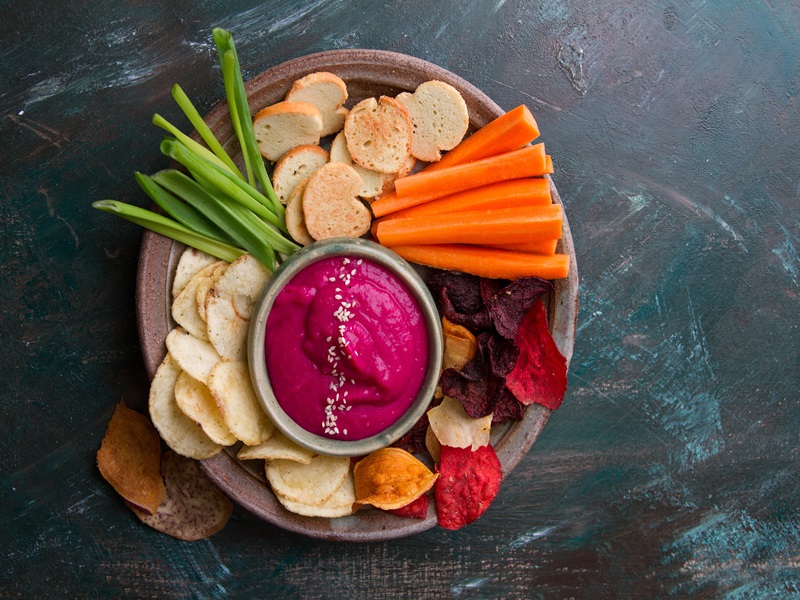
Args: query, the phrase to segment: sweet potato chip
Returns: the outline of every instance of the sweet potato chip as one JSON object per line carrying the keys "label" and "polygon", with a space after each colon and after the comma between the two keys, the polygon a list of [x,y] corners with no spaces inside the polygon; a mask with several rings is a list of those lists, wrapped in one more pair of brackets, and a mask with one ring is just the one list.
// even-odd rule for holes
{"label": "sweet potato chip", "polygon": [[478,347],[476,338],[466,327],[452,323],[446,317],[442,317],[442,325],[444,340],[444,348],[442,369],[453,368],[461,370],[475,355]]}
{"label": "sweet potato chip", "polygon": [[106,432],[97,455],[97,465],[102,475],[124,499],[150,514],[155,513],[166,495],[166,489],[160,472],[161,454],[160,440],[157,432],[146,416],[128,408],[120,400],[108,424]]}
{"label": "sweet potato chip", "polygon": [[408,452],[398,448],[390,447],[375,451],[355,464],[354,470],[356,505],[370,505],[386,510],[396,509],[413,502],[432,487],[438,476],[430,471],[425,465]]}
{"label": "sweet potato chip", "polygon": [[232,503],[199,468],[196,461],[183,457],[172,451],[166,451],[162,458],[161,467],[166,485],[166,497],[154,514],[149,515],[129,504],[130,508],[142,522],[161,532],[185,541],[194,541],[206,538],[220,531],[227,523],[233,509]]}
{"label": "sweet potato chip", "polygon": [[567,367],[566,360],[557,347],[549,331],[546,310],[543,302],[539,299],[524,318],[515,338],[515,343],[521,350],[515,366],[506,379],[506,386],[522,404],[528,405],[535,402],[553,410],[557,409],[562,403],[567,387]]}
{"label": "sweet potato chip", "polygon": [[390,510],[391,513],[397,516],[420,519],[425,519],[427,515],[429,503],[429,498],[427,494],[424,494],[410,503],[400,508]]}
{"label": "sweet potato chip", "polygon": [[488,508],[498,492],[502,478],[502,472],[500,462],[492,446],[487,444],[473,451],[468,448],[454,448],[442,445],[438,471],[440,476],[434,488],[439,525],[446,529],[455,530],[473,522]]}

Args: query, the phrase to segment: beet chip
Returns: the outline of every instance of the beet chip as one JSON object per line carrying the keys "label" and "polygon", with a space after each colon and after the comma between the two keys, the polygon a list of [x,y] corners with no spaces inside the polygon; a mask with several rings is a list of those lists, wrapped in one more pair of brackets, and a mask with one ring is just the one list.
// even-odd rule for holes
{"label": "beet chip", "polygon": [[513,340],[524,318],[537,299],[554,289],[554,282],[534,277],[526,277],[514,281],[492,295],[490,299],[483,297],[489,309],[490,315],[496,331],[506,339]]}
{"label": "beet chip", "polygon": [[425,494],[408,504],[400,508],[387,511],[397,516],[421,519],[426,519],[429,503],[429,498],[427,494]]}
{"label": "beet chip", "polygon": [[501,465],[492,445],[485,445],[473,451],[469,448],[457,448],[442,446],[440,463],[438,468],[439,478],[434,487],[439,525],[446,529],[455,530],[473,522],[488,508],[498,492],[502,478]]}
{"label": "beet chip", "polygon": [[451,322],[469,328],[473,333],[488,329],[491,324],[488,309],[484,303],[481,292],[481,278],[469,274],[452,271],[444,271],[438,273],[431,278],[428,284],[437,303],[440,313]]}
{"label": "beet chip", "polygon": [[566,360],[557,347],[549,331],[545,306],[539,299],[524,318],[515,338],[515,343],[520,350],[520,355],[512,372],[506,377],[506,386],[522,404],[527,405],[535,402],[553,410],[557,409],[562,403],[567,387],[567,367]]}

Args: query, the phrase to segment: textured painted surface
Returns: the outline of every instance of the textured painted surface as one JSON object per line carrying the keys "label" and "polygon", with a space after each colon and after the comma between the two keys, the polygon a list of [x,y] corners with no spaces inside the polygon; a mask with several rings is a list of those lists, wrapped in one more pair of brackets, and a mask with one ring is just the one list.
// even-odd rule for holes
{"label": "textured painted surface", "polygon": [[[797,95],[800,90],[800,7],[792,1],[531,1],[522,0],[376,3],[361,0],[289,2],[48,3],[3,2],[0,53],[0,224],[0,427],[0,505],[2,510],[0,596],[323,597],[335,589],[352,598],[387,597],[503,598],[628,596],[757,598],[800,596],[800,518],[797,501],[800,278],[800,143]],[[234,31],[247,77],[285,60],[319,50],[353,47],[397,50],[435,62],[473,82],[507,109],[526,102],[535,113],[556,166],[555,179],[568,210],[580,264],[582,308],[567,400],[482,520],[456,534],[437,530],[396,542],[355,545],[324,543],[287,534],[238,510],[223,533],[195,544],[178,542],[140,526],[97,474],[93,457],[117,400],[143,410],[147,387],[136,335],[133,293],[140,230],[90,209],[90,201],[106,197],[147,204],[131,178],[135,168],[149,173],[167,164],[156,151],[161,135],[149,122],[155,111],[179,122],[168,88],[177,80],[202,109],[209,109],[222,94],[209,32],[218,24]]]}

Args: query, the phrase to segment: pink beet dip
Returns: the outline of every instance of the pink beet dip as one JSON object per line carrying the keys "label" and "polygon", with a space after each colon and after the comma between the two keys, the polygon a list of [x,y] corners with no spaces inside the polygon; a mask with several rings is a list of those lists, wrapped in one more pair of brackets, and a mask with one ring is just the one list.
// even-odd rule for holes
{"label": "pink beet dip", "polygon": [[331,439],[358,440],[380,433],[400,418],[413,403],[425,377],[429,349],[426,328],[419,305],[405,285],[387,269],[367,259],[336,256],[318,261],[301,270],[278,294],[267,318],[265,341],[265,360],[271,386],[278,402],[287,415],[306,431]]}

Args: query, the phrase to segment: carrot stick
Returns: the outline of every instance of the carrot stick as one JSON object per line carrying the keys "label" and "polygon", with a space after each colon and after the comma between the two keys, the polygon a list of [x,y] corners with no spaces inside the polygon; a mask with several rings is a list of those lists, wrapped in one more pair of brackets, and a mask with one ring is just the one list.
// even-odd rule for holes
{"label": "carrot stick", "polygon": [[469,189],[503,181],[541,176],[547,173],[544,144],[537,144],[503,154],[468,163],[431,172],[421,172],[407,177],[399,178],[395,181],[395,192],[377,200],[371,205],[374,215],[378,217],[429,201]]}
{"label": "carrot stick", "polygon": [[550,181],[544,178],[528,178],[501,182],[467,190],[389,214],[386,218],[404,217],[461,212],[469,210],[541,205],[551,204]]}
{"label": "carrot stick", "polygon": [[539,135],[538,127],[534,118],[526,106],[522,105],[495,119],[474,133],[449,152],[439,161],[431,164],[423,170],[427,172],[470,162],[518,149],[536,139]]}
{"label": "carrot stick", "polygon": [[561,254],[546,256],[516,252],[479,246],[470,246],[455,244],[444,244],[440,245],[406,245],[389,247],[396,253],[410,262],[441,269],[460,271],[487,278],[517,279],[521,277],[536,276],[546,279],[559,279],[568,276],[570,262],[569,255]]}
{"label": "carrot stick", "polygon": [[492,244],[523,243],[560,238],[562,230],[562,209],[560,205],[546,205],[520,208],[468,211],[411,218],[397,218],[379,221],[376,227],[376,235],[380,243],[386,246],[403,245],[459,243],[468,244]]}
{"label": "carrot stick", "polygon": [[553,239],[535,242],[512,244],[492,244],[492,247],[511,251],[547,255],[554,255],[558,241],[557,239]]}

